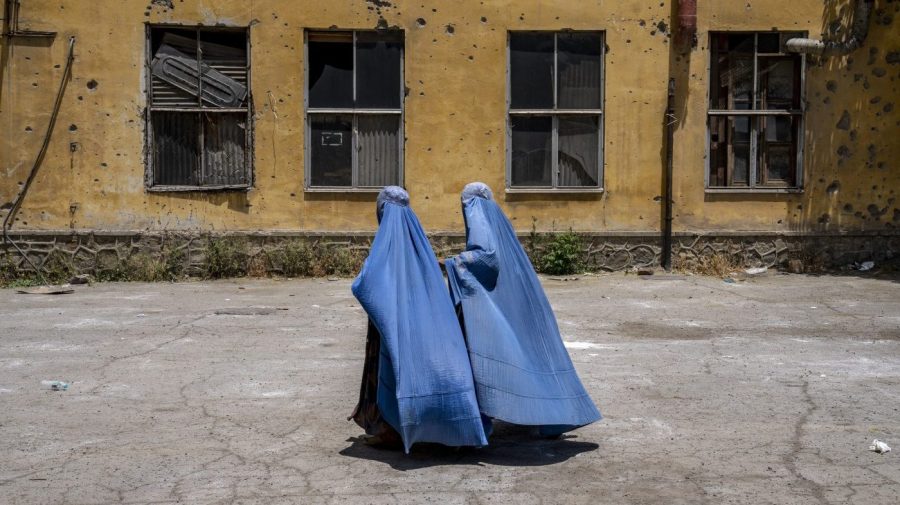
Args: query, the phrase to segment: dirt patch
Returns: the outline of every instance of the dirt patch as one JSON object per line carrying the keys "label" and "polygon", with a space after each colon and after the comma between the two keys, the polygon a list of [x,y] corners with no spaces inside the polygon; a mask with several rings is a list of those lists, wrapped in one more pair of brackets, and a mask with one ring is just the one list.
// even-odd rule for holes
{"label": "dirt patch", "polygon": [[710,328],[682,326],[671,326],[642,322],[627,322],[622,323],[618,326],[619,332],[624,336],[629,338],[644,339],[687,340],[704,340],[711,339],[721,333]]}

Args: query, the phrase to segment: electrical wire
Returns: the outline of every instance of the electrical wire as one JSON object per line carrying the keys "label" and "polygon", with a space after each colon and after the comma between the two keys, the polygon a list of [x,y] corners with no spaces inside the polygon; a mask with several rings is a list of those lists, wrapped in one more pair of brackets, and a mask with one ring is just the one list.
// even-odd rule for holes
{"label": "electrical wire", "polygon": [[35,177],[48,149],[50,140],[60,109],[65,89],[71,73],[71,69],[74,57],[75,36],[69,38],[69,42],[67,60],[48,125],[41,147],[24,184],[3,221],[2,231],[4,243],[11,244],[40,277],[42,283],[46,284],[46,280],[43,275],[42,268],[37,267],[18,245],[9,237],[8,233],[11,221],[20,208],[23,200]]}

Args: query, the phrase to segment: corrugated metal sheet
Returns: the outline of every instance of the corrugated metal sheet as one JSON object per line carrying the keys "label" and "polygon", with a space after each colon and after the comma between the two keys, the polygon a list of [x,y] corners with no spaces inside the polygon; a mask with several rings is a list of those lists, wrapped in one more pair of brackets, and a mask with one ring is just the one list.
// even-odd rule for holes
{"label": "corrugated metal sheet", "polygon": [[399,131],[400,115],[359,115],[358,120],[358,185],[363,186],[381,186],[399,184]]}
{"label": "corrugated metal sheet", "polygon": [[245,150],[247,137],[246,132],[247,115],[240,113],[208,113],[203,113],[204,119],[204,151],[202,177],[202,185],[236,185],[249,183]]}
{"label": "corrugated metal sheet", "polygon": [[199,114],[183,112],[157,112],[152,113],[151,119],[154,134],[153,143],[153,161],[154,185],[199,185]]}

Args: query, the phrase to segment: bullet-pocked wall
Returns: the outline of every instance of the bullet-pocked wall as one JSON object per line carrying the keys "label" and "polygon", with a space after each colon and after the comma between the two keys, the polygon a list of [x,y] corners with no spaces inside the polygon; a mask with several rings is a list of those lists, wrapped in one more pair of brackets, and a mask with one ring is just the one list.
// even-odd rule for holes
{"label": "bullet-pocked wall", "polygon": [[803,136],[803,193],[718,194],[704,192],[704,168],[707,150],[704,130],[707,118],[710,56],[710,32],[736,30],[761,31],[806,31],[811,38],[837,41],[846,40],[855,15],[855,1],[828,0],[793,2],[698,2],[698,46],[688,57],[676,56],[678,70],[688,75],[688,91],[675,139],[675,229],[685,231],[760,230],[798,232],[873,231],[900,227],[900,202],[896,201],[900,190],[900,112],[896,108],[900,103],[900,0],[876,0],[871,13],[867,38],[861,47],[844,57],[807,57],[805,77],[805,126]]}
{"label": "bullet-pocked wall", "polygon": [[[0,203],[9,205],[27,176],[42,141],[65,62],[68,39],[76,36],[75,59],[47,154],[13,227],[18,230],[186,230],[209,231],[254,230],[329,232],[374,231],[374,194],[304,191],[304,29],[395,27],[404,31],[404,184],[425,227],[432,232],[462,231],[458,194],[464,184],[477,179],[489,183],[519,230],[563,228],[595,232],[656,232],[660,229],[666,137],[663,123],[669,75],[676,75],[677,89],[674,158],[675,231],[824,231],[879,230],[899,225],[900,147],[900,1],[876,0],[866,44],[845,58],[807,59],[802,193],[711,193],[705,190],[710,31],[800,31],[816,38],[847,27],[854,2],[750,0],[739,2],[699,1],[697,43],[691,50],[672,50],[674,11],[671,1],[412,1],[144,0],[77,2],[54,0],[21,1],[18,28],[59,32],[54,39],[19,37],[3,39],[0,70]],[[249,27],[253,124],[253,187],[246,191],[148,192],[145,187],[146,23]],[[592,30],[605,32],[603,192],[506,194],[507,32],[518,30]]]}

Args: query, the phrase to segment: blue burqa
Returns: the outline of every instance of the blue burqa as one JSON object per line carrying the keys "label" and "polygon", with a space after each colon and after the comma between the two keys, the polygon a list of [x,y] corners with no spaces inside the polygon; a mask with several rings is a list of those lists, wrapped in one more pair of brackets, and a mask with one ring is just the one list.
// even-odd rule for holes
{"label": "blue burqa", "polygon": [[484,415],[515,424],[540,426],[542,434],[555,435],[599,420],[601,415],[581,383],[562,341],[554,314],[531,264],[510,223],[493,199],[491,191],[484,183],[470,183],[462,192],[462,201],[467,237],[466,251],[445,261],[453,300],[460,308],[481,411]]}
{"label": "blue burqa", "polygon": [[450,446],[485,446],[487,441],[475,394],[472,373],[463,336],[438,263],[430,244],[416,216],[409,206],[409,195],[400,187],[386,187],[379,196],[377,206],[380,224],[364,266],[352,286],[352,291],[367,313],[380,338],[377,372],[377,406],[383,419],[400,434],[406,453],[415,442],[435,442]]}

